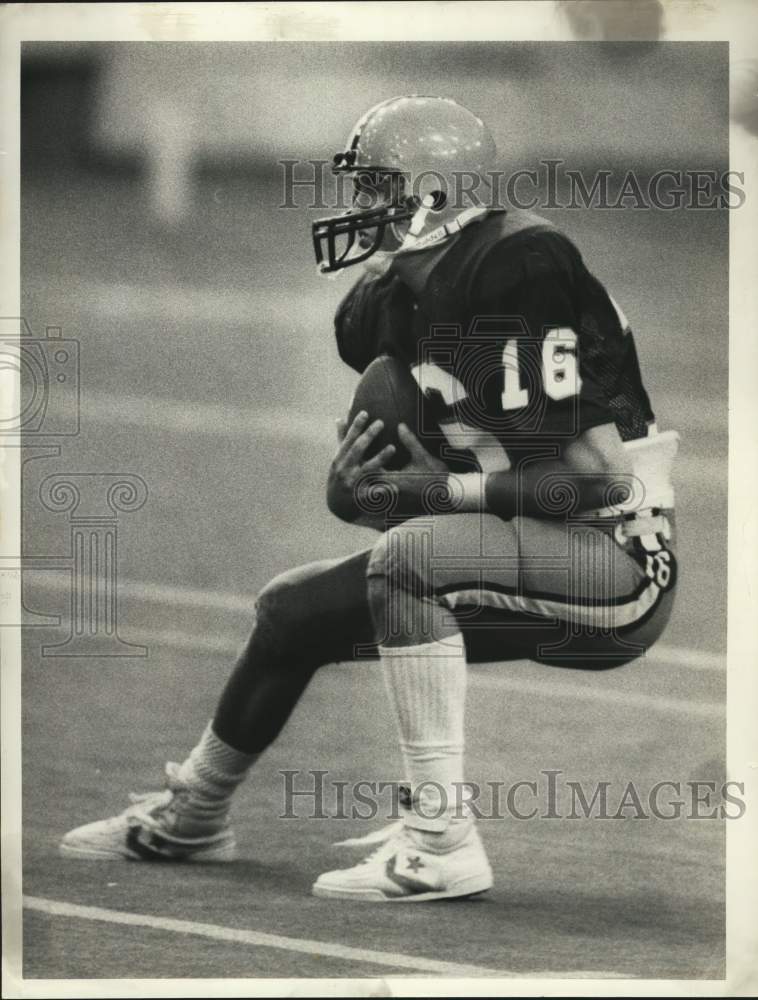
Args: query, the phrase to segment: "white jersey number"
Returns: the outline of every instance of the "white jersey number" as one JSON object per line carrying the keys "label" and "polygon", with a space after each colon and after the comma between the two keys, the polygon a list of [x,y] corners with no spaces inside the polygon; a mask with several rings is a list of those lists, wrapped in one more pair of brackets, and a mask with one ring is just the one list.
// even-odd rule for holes
{"label": "white jersey number", "polygon": [[[569,327],[548,329],[542,345],[542,377],[546,395],[553,401],[559,401],[575,395],[581,390],[581,378],[578,372],[576,350],[577,334]],[[504,410],[520,409],[528,405],[528,390],[521,387],[520,381],[521,377],[518,356],[518,342],[516,338],[511,338],[506,341],[503,351],[504,385],[501,401]]]}
{"label": "white jersey number", "polygon": [[[571,328],[554,328],[547,331],[542,347],[542,378],[545,392],[550,399],[559,401],[575,395],[581,390],[581,379],[577,370],[576,335]],[[451,447],[473,451],[482,472],[487,473],[511,469],[510,460],[503,446],[491,432],[464,423],[458,418],[439,424]],[[448,407],[467,399],[467,394],[461,382],[452,374],[434,363],[424,362],[412,367],[412,372],[424,395],[431,390],[439,393]],[[504,389],[501,396],[503,411],[527,407],[529,400],[528,389],[522,388],[517,338],[509,338],[503,347]]]}
{"label": "white jersey number", "polygon": [[[472,451],[483,473],[509,470],[511,466],[507,453],[496,437],[488,431],[469,425],[457,418],[439,423],[440,427],[450,445],[457,449],[464,449]],[[457,378],[447,371],[434,363],[424,362],[412,367],[412,373],[425,396],[429,390],[438,391],[447,406],[452,406],[465,400],[467,396],[465,389]]]}

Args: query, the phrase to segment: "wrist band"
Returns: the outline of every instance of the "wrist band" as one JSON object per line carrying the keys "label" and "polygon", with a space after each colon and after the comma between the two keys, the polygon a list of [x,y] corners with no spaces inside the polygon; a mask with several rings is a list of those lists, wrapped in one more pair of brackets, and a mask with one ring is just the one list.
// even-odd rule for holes
{"label": "wrist band", "polygon": [[486,509],[485,486],[485,475],[478,473],[467,473],[461,474],[451,473],[448,478],[448,482],[451,493],[455,498],[460,498],[460,502],[457,508],[460,512],[475,512]]}

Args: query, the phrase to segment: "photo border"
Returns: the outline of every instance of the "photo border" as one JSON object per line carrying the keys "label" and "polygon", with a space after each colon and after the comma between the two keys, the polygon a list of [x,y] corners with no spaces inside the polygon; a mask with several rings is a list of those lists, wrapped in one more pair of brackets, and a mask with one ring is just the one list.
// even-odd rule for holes
{"label": "photo border", "polygon": [[[634,996],[693,996],[748,995],[758,987],[758,949],[754,930],[758,881],[758,812],[755,805],[758,786],[758,677],[753,667],[757,660],[758,583],[755,557],[758,552],[757,453],[758,395],[753,384],[758,367],[758,294],[754,277],[758,272],[758,188],[755,177],[758,140],[733,124],[730,129],[730,167],[745,171],[746,202],[730,216],[729,421],[729,528],[727,694],[727,772],[730,779],[745,782],[746,813],[739,823],[727,824],[727,976],[725,980],[563,979],[520,978],[463,980],[392,976],[354,980],[263,979],[161,980],[24,980],[21,971],[21,630],[0,628],[2,667],[2,850],[3,995],[7,997],[268,996],[370,996],[380,983],[402,996],[549,996],[572,995]],[[20,188],[19,163],[20,44],[24,41],[263,41],[425,41],[572,41],[567,24],[554,14],[552,4],[529,0],[482,3],[355,3],[137,4],[11,4],[0,10],[0,67],[3,108],[0,123],[0,179],[3,228],[0,249],[0,316],[20,316]],[[666,33],[665,41],[730,41],[730,59],[758,51],[758,10],[747,0],[726,0],[704,4],[667,0],[667,12],[686,15],[686,27]],[[3,511],[0,526],[0,552],[20,552],[19,448],[6,448],[0,478]],[[20,579],[9,579],[0,596],[0,613],[10,621],[20,621]]]}

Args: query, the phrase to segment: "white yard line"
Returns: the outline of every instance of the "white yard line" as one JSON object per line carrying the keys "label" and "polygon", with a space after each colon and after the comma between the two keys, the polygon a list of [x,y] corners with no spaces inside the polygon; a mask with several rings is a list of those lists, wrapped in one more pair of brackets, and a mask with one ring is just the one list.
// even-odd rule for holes
{"label": "white yard line", "polygon": [[[153,430],[157,427],[171,432],[245,437],[270,435],[294,438],[331,445],[334,440],[334,428],[329,420],[314,419],[313,414],[299,413],[290,407],[249,407],[231,406],[220,403],[204,403],[187,400],[168,399],[152,396],[117,395],[88,388],[82,395],[80,400],[82,425],[88,420],[101,424],[143,428]],[[681,479],[693,474],[701,484],[703,476],[712,476],[726,487],[726,472],[701,461],[694,464],[690,455],[679,453],[675,470]]]}
{"label": "white yard line", "polygon": [[[726,711],[725,702],[694,701],[663,696],[607,689],[599,684],[594,685],[524,679],[504,674],[497,675],[479,673],[473,669],[468,682],[472,688],[528,695],[536,702],[543,698],[573,699],[596,704],[600,703],[628,711],[632,709],[688,717],[723,720]],[[243,640],[236,642],[214,635],[201,636],[170,630],[130,630],[123,636],[127,641],[146,646],[163,646],[188,652],[216,654],[235,658],[242,650]],[[666,662],[654,649],[650,657],[653,662]]]}
{"label": "white yard line", "polygon": [[278,297],[270,291],[258,292],[253,290],[228,287],[193,285],[176,285],[168,282],[155,285],[109,282],[83,281],[78,287],[78,302],[81,308],[94,314],[93,318],[106,318],[112,320],[158,324],[163,316],[169,316],[172,321],[220,329],[227,324],[258,330],[262,323],[278,322],[290,328],[299,324],[307,324],[309,316],[323,303],[322,293],[317,289],[308,293],[300,289],[297,294],[298,310],[293,312],[291,299],[286,296]]}
{"label": "white yard line", "polygon": [[[726,705],[722,702],[697,701],[608,689],[598,684],[573,684],[562,682],[524,679],[504,674],[482,674],[473,669],[468,682],[472,688],[529,695],[536,702],[543,698],[574,699],[596,704],[600,703],[626,710],[636,709],[659,713],[701,718],[724,719]],[[130,630],[123,636],[127,641],[147,646],[164,646],[189,652],[214,654],[237,657],[242,648],[243,640],[236,642],[214,635],[201,636],[170,630]],[[650,659],[656,662],[666,662],[653,652]]]}
{"label": "white yard line", "polygon": [[725,672],[726,668],[726,658],[724,654],[685,647],[673,646],[661,643],[653,646],[653,655],[656,660],[672,665],[681,666],[696,670],[707,670]]}
{"label": "white yard line", "polygon": [[[545,698],[570,699],[611,706],[627,711],[634,709],[649,712],[718,720],[725,718],[725,706],[723,702],[696,701],[642,693],[609,689],[599,684],[573,684],[564,682],[524,679],[505,674],[480,673],[473,669],[468,683],[473,688],[527,695],[535,701]],[[170,648],[188,653],[215,655],[231,658],[238,656],[244,644],[244,637],[234,640],[221,635],[211,634],[200,635],[177,630],[164,629],[127,629],[122,636],[126,641],[148,647]],[[650,656],[651,662],[662,663],[670,662],[654,648]]]}
{"label": "white yard line", "polygon": [[403,970],[413,969],[415,973],[455,977],[474,977],[491,976],[515,978],[516,972],[460,963],[441,961],[399,953],[352,947],[341,944],[289,937],[257,931],[227,927],[213,924],[86,906],[33,896],[23,896],[24,908],[52,916],[80,919],[200,937],[254,947],[275,949],[343,961],[383,966]]}
{"label": "white yard line", "polygon": [[[88,420],[101,425],[165,430],[169,432],[213,435],[249,439],[264,436],[331,447],[334,441],[333,427],[329,420],[314,419],[312,414],[299,413],[289,408],[242,408],[234,406],[126,395],[116,395],[88,389],[81,397],[81,419],[83,428]],[[703,462],[698,456],[680,452],[675,467],[675,480],[696,482],[700,490],[727,489],[726,456],[722,465],[712,462]]]}
{"label": "white yard line", "polygon": [[[470,687],[488,690],[501,690],[511,693],[526,694],[536,703],[542,698],[572,699],[591,704],[600,703],[627,711],[631,709],[674,715],[691,719],[692,717],[723,720],[726,712],[725,702],[698,701],[626,691],[609,689],[598,683],[592,685],[580,684],[576,685],[558,681],[544,682],[504,675],[479,674],[472,670],[469,681]],[[656,656],[651,656],[651,660],[657,660]]]}
{"label": "white yard line", "polygon": [[[118,581],[118,595],[120,600],[129,600],[172,607],[221,611],[250,616],[254,607],[255,595],[174,586],[125,579]],[[684,647],[658,644],[652,648],[654,661],[701,671],[725,672],[726,660],[722,654]],[[188,636],[182,632],[161,631],[153,634],[158,637],[153,641],[175,646],[185,637],[191,642],[189,648],[216,650],[223,653],[237,648],[235,644],[216,636]],[[70,582],[68,570],[24,570],[33,589],[70,593]]]}
{"label": "white yard line", "polygon": [[246,438],[272,436],[283,439],[330,445],[335,441],[334,429],[324,421],[314,420],[312,416],[285,408],[243,408],[236,406],[164,399],[153,396],[116,395],[88,389],[82,396],[80,413],[82,426],[88,421],[107,426],[132,427],[154,431],[162,429],[174,433],[204,434]]}
{"label": "white yard line", "polygon": [[[257,331],[263,325],[279,325],[287,329],[308,325],[309,317],[324,307],[323,293],[317,289],[300,289],[297,294],[298,310],[293,312],[291,303],[286,296],[279,298],[269,290],[259,294],[253,290],[228,287],[174,285],[170,283],[155,285],[134,284],[127,282],[90,282],[81,282],[78,289],[79,306],[91,314],[95,324],[104,318],[117,321],[139,322],[156,326],[164,315],[189,327],[199,326],[205,329],[222,328],[225,323]],[[689,430],[711,432],[713,428],[710,400],[694,399],[681,392],[676,398],[674,410],[680,415],[681,425]],[[724,402],[720,398],[714,401],[718,405]]]}

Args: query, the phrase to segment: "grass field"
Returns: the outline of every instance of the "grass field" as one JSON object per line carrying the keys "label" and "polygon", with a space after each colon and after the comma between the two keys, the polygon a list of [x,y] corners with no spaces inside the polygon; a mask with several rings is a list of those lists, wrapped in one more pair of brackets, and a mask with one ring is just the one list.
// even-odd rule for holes
{"label": "grass field", "polygon": [[[370,907],[315,900],[308,891],[317,873],[354,857],[330,846],[366,826],[343,818],[283,820],[283,769],[326,769],[335,780],[397,776],[399,763],[380,676],[372,665],[342,664],[320,671],[281,738],[263,757],[234,812],[242,860],[223,867],[75,863],[57,857],[57,842],[68,827],[123,809],[127,793],[157,786],[164,760],[182,758],[209,716],[236,650],[246,638],[253,595],[273,574],[307,560],[350,552],[371,538],[332,519],[321,500],[334,420],[345,409],[353,377],[337,367],[329,316],[348,283],[316,281],[311,264],[305,219],[262,209],[274,199],[270,183],[198,193],[198,214],[186,231],[171,238],[150,230],[137,190],[124,181],[68,180],[26,187],[23,226],[24,311],[36,334],[53,324],[81,342],[81,434],[63,444],[61,455],[26,463],[24,554],[65,556],[68,522],[38,505],[38,484],[51,472],[134,472],[149,486],[146,506],[119,519],[120,634],[149,648],[142,659],[68,659],[40,655],[42,643],[60,640],[68,626],[69,576],[63,569],[26,573],[25,603],[31,611],[62,616],[61,629],[28,629],[24,657],[24,970],[27,977],[376,977],[447,974],[720,978],[724,972],[724,828],[717,820],[483,820],[481,830],[497,876],[496,890],[480,900],[425,907]],[[619,795],[628,780],[647,790],[657,781],[724,780],[726,512],[726,222],[720,214],[570,213],[560,219],[630,317],[661,426],[678,428],[684,437],[676,482],[682,575],[675,614],[659,649],[625,669],[596,676],[519,662],[472,669],[468,769],[473,781],[537,780],[549,768],[584,783],[607,779]]]}

